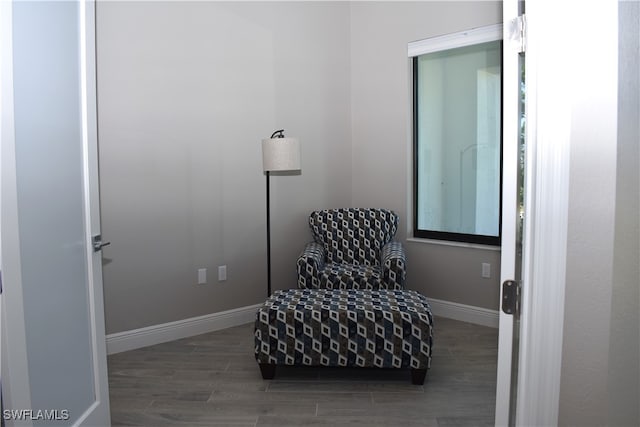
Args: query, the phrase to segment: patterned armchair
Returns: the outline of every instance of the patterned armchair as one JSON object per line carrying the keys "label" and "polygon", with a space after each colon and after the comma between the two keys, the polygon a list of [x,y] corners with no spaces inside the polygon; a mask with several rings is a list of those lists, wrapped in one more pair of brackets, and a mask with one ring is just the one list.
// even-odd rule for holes
{"label": "patterned armchair", "polygon": [[361,289],[404,289],[406,276],[406,258],[403,246],[400,242],[392,240],[398,227],[398,216],[390,210],[380,209],[347,208],[316,211],[312,212],[309,219],[314,241],[307,244],[297,261],[298,288]]}

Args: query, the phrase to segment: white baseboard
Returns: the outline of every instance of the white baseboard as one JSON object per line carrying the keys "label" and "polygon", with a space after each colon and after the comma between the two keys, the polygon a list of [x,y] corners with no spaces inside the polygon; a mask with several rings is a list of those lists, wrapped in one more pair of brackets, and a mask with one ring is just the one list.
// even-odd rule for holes
{"label": "white baseboard", "polygon": [[[255,313],[262,304],[254,305],[173,322],[166,323],[138,329],[106,335],[107,354],[113,354],[210,332],[244,324],[251,322],[255,319]],[[498,311],[441,300],[428,298],[433,314],[439,316],[490,327],[498,328],[499,318]]]}
{"label": "white baseboard", "polygon": [[496,328],[499,326],[499,311],[452,302],[430,298],[427,298],[431,307],[432,312],[434,315],[475,324]]}
{"label": "white baseboard", "polygon": [[113,354],[188,337],[253,322],[257,311],[262,304],[254,305],[187,319],[107,335],[106,340],[107,354]]}

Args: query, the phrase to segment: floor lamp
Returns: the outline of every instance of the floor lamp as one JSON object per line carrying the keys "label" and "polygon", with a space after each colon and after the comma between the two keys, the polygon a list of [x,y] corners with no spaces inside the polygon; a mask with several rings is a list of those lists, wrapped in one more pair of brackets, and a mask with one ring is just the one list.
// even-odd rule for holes
{"label": "floor lamp", "polygon": [[271,172],[295,171],[300,171],[300,144],[297,138],[288,138],[284,136],[284,129],[273,132],[270,138],[262,140],[263,167],[266,177],[266,211],[267,233],[267,262],[268,272],[267,297],[271,296],[271,261],[270,238],[270,176]]}

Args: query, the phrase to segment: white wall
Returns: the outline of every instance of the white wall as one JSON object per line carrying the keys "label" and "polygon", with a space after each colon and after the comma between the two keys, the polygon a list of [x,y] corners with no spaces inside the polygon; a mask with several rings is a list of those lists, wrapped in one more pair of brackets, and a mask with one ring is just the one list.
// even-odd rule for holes
{"label": "white wall", "polygon": [[[302,146],[302,173],[294,176],[274,176],[271,180],[273,289],[295,287],[295,258],[310,238],[306,218],[312,209],[351,204],[350,84],[349,3],[98,2],[97,15],[99,131],[103,234],[113,244],[105,249],[104,277],[107,333],[113,333],[255,304],[266,298],[266,247],[265,180],[262,170],[260,141],[276,129],[285,128],[287,136],[299,136]],[[208,268],[208,285],[197,285],[197,268]],[[217,283],[217,265],[227,265],[228,281]]]}
{"label": "white wall", "polygon": [[630,426],[640,424],[638,408],[640,402],[639,385],[639,275],[638,268],[640,236],[638,203],[639,191],[638,123],[640,94],[639,79],[640,13],[636,2],[595,2],[582,9],[580,24],[575,24],[571,32],[578,47],[566,56],[566,64],[579,71],[567,89],[573,96],[571,132],[571,158],[564,331],[558,425],[593,425]]}
{"label": "white wall", "polygon": [[[497,310],[499,297],[498,289],[500,251],[437,245],[408,241],[410,201],[408,192],[411,170],[411,78],[407,47],[408,42],[501,22],[501,2],[430,2],[352,2],[351,7],[351,22],[352,86],[351,109],[352,113],[353,205],[358,207],[383,206],[400,213],[401,225],[397,236],[405,242],[408,258],[408,287],[423,292],[428,297]],[[481,265],[484,261],[492,264],[492,279],[481,279]]]}
{"label": "white wall", "polygon": [[616,189],[616,208],[613,261],[612,300],[609,340],[608,396],[609,412],[608,425],[640,425],[640,173],[640,2],[625,2],[619,4],[619,48],[618,135]]}

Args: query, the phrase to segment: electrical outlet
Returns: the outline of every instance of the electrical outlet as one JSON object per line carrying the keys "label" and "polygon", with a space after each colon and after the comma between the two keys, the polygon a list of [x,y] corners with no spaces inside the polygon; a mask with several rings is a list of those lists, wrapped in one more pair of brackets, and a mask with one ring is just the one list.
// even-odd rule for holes
{"label": "electrical outlet", "polygon": [[198,276],[198,284],[206,284],[207,280],[207,269],[205,268],[201,268],[197,270]]}
{"label": "electrical outlet", "polygon": [[218,267],[218,281],[226,281],[227,277],[227,266],[225,265],[223,265]]}
{"label": "electrical outlet", "polygon": [[491,276],[491,265],[488,263],[482,263],[482,277],[485,278],[490,278]]}

